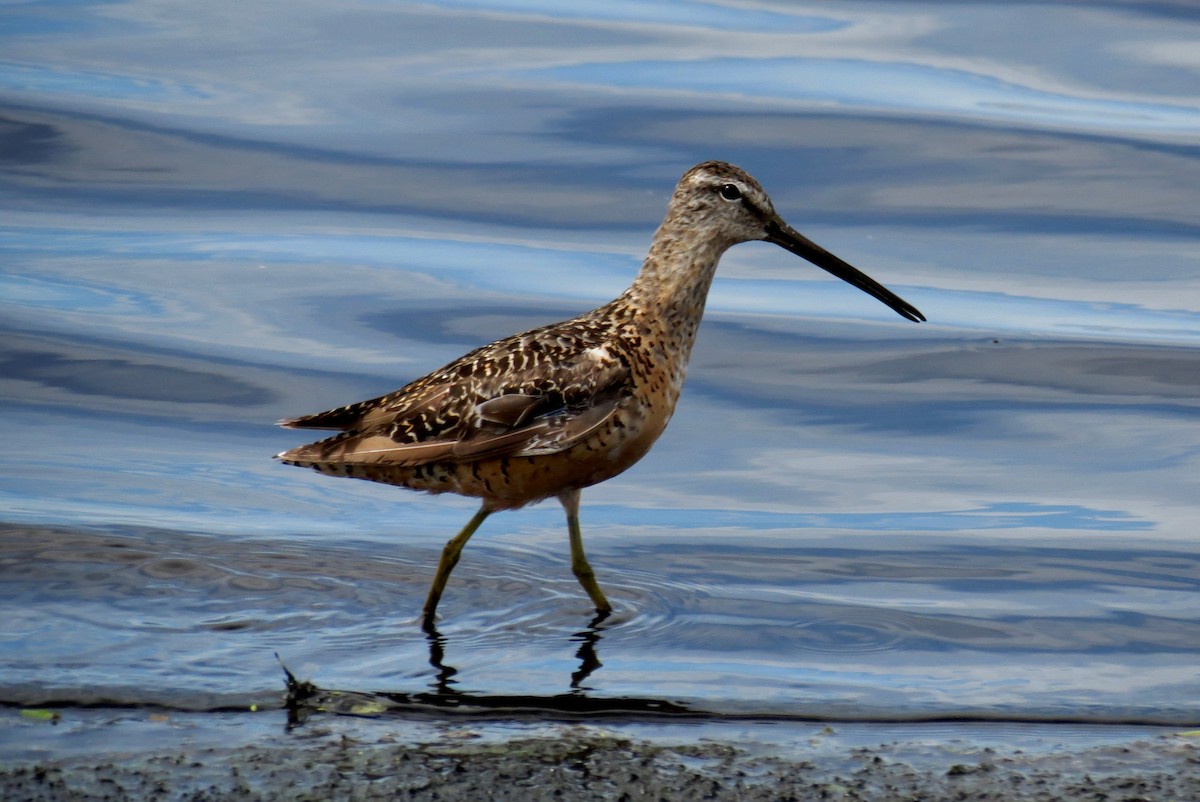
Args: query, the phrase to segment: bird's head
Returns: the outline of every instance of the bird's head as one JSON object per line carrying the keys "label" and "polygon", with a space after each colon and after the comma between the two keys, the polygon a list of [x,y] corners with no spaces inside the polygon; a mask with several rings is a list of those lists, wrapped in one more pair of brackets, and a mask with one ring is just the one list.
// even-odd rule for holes
{"label": "bird's head", "polygon": [[672,198],[668,214],[681,230],[703,232],[722,248],[745,241],[764,240],[776,244],[873,296],[910,321],[924,321],[925,317],[919,310],[868,276],[797,232],[776,213],[769,197],[760,184],[744,170],[723,162],[711,161],[696,165],[681,177]]}

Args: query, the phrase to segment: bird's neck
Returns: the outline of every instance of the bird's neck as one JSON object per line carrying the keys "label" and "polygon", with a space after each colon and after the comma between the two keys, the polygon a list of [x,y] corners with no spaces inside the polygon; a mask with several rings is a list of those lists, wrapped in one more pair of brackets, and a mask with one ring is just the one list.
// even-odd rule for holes
{"label": "bird's neck", "polygon": [[693,231],[676,232],[664,225],[658,232],[639,274],[618,301],[632,317],[640,336],[655,343],[655,350],[661,361],[675,363],[681,372],[686,366],[704,310],[707,297],[720,257],[730,245],[711,239],[697,238]]}

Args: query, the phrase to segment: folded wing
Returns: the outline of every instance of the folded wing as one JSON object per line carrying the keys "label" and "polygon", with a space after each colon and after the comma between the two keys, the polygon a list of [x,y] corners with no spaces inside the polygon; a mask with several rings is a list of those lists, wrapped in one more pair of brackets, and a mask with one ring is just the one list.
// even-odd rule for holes
{"label": "folded wing", "polygon": [[436,462],[465,462],[500,456],[538,456],[568,449],[605,425],[631,391],[628,364],[584,332],[567,337],[561,328],[550,334],[549,327],[485,346],[392,394],[321,413],[281,421],[288,428],[343,429],[341,434],[278,454],[280,460],[305,465],[332,463],[410,467]]}

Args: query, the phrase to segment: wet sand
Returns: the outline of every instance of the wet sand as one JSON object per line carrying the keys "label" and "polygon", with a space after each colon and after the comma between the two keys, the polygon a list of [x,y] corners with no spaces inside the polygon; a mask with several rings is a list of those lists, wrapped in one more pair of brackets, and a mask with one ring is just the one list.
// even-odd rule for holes
{"label": "wet sand", "polygon": [[727,722],[647,723],[374,719],[328,715],[288,730],[282,710],[250,714],[167,714],[142,711],[72,710],[56,712],[57,721],[8,709],[0,750],[0,793],[5,800],[370,800],[413,799],[464,800],[781,800],[1200,800],[1200,733],[1161,728],[962,724],[898,725]]}

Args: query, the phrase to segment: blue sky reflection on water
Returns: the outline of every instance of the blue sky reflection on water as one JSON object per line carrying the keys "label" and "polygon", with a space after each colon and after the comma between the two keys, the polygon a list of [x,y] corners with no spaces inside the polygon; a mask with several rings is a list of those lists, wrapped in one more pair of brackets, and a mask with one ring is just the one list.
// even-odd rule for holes
{"label": "blue sky reflection on water", "polygon": [[573,83],[595,84],[611,88],[666,88],[705,95],[720,94],[798,100],[814,106],[832,105],[865,112],[905,112],[917,107],[930,116],[946,115],[999,122],[1085,129],[1092,133],[1152,133],[1188,135],[1200,127],[1200,108],[1183,104],[1149,103],[1135,99],[1084,98],[1012,84],[997,78],[963,71],[905,63],[772,59],[770,71],[764,71],[761,60],[731,59],[696,62],[656,62],[580,65],[549,70],[549,79]]}
{"label": "blue sky reflection on water", "polygon": [[[622,477],[584,493],[584,523],[592,560],[620,609],[596,643],[603,666],[586,680],[589,694],[682,699],[711,709],[861,715],[943,712],[1199,720],[1195,645],[1200,642],[1194,484],[1200,465],[1199,65],[1193,52],[1200,21],[1138,5],[1095,8],[967,3],[727,4],[369,3],[201,4],[167,13],[148,3],[5,6],[0,67],[0,404],[7,450],[0,456],[0,563],[34,571],[0,570],[11,660],[0,673],[3,698],[28,698],[30,686],[179,700],[182,686],[218,695],[277,687],[274,651],[324,686],[421,691],[432,681],[426,642],[412,624],[439,548],[474,505],[285,469],[268,456],[301,440],[272,421],[384,393],[490,339],[577,314],[614,296],[632,279],[678,174],[698,160],[724,157],[758,175],[789,222],[915,303],[931,320],[919,327],[774,247],[744,244],[724,257],[678,414],[651,456]],[[468,550],[445,601],[446,656],[466,693],[565,692],[588,613],[567,567],[561,511],[545,505],[493,518]]]}

